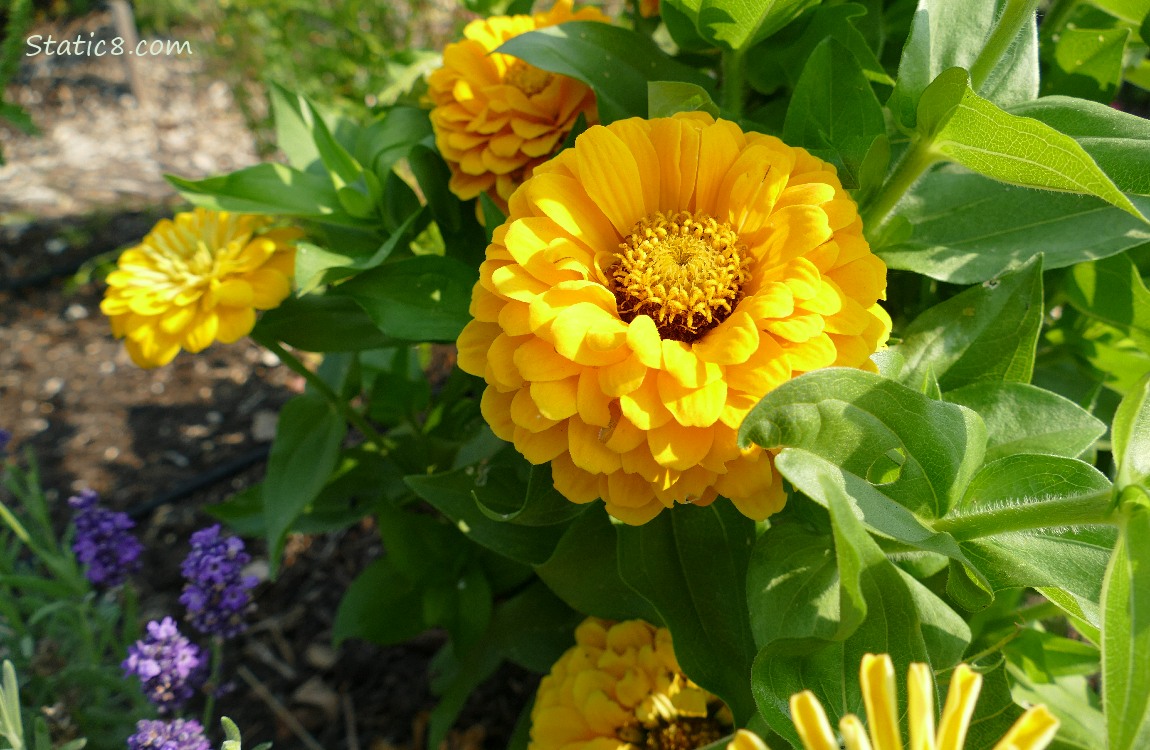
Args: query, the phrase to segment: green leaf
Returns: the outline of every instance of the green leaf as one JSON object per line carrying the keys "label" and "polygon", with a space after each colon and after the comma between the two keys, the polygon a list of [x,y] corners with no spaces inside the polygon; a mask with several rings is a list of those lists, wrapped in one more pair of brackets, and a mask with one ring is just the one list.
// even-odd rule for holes
{"label": "green leaf", "polygon": [[[1042,251],[1044,267],[1048,270],[1116,254],[1150,241],[1150,230],[1143,222],[1093,197],[1055,193],[1005,185],[974,174],[958,174],[947,168],[924,176],[910,190],[897,209],[898,216],[910,223],[911,237],[875,250],[891,268],[914,271],[946,282],[965,284],[982,282],[1017,270]],[[1142,211],[1150,211],[1150,199],[1132,198]]]}
{"label": "green leaf", "polygon": [[365,220],[351,216],[343,208],[329,177],[302,172],[280,164],[262,163],[227,174],[196,181],[184,179],[173,175],[166,175],[166,179],[193,205],[214,210],[293,216],[316,219],[323,222],[355,227],[365,227],[371,225]]}
{"label": "green leaf", "polygon": [[488,481],[474,490],[474,497],[481,511],[493,520],[528,526],[546,526],[569,521],[587,511],[587,507],[570,502],[555,489],[549,464],[532,465],[515,450],[508,447],[484,466]]}
{"label": "green leaf", "polygon": [[678,663],[692,680],[722,699],[734,713],[736,722],[745,723],[755,711],[746,679],[755,651],[749,624],[745,585],[747,567],[754,538],[754,523],[742,515],[729,503],[716,503],[706,507],[681,506],[638,527],[621,526],[617,527],[619,567],[623,580],[651,604],[673,636]]}
{"label": "green leaf", "polygon": [[893,454],[902,461],[898,478],[883,485],[883,493],[922,518],[938,518],[960,499],[963,489],[982,462],[987,432],[980,418],[970,410],[933,399],[879,375],[850,368],[826,368],[799,376],[768,393],[746,416],[739,433],[740,446],[752,442],[769,449],[780,447],[802,448],[859,477],[866,477],[877,461],[886,466]]}
{"label": "green leaf", "polygon": [[720,115],[719,109],[705,89],[695,84],[676,81],[652,81],[647,84],[648,98],[648,118],[669,117],[679,112],[703,111],[716,117]]}
{"label": "green leaf", "polygon": [[517,57],[541,69],[575,78],[590,86],[595,93],[600,122],[604,124],[631,116],[647,117],[647,84],[651,81],[682,81],[695,84],[710,92],[714,89],[711,80],[695,69],[678,62],[666,55],[649,37],[621,27],[590,21],[574,21],[522,34],[508,40],[496,51]]}
{"label": "green leaf", "polygon": [[299,293],[305,295],[330,282],[353,274],[356,270],[364,270],[377,267],[387,259],[402,240],[410,239],[409,233],[415,223],[423,217],[422,211],[417,211],[406,219],[399,229],[394,233],[371,255],[362,255],[328,249],[311,243],[296,242],[296,278],[298,279]]}
{"label": "green leaf", "polygon": [[835,39],[827,39],[816,47],[808,59],[797,84],[788,109],[783,134],[786,143],[804,147],[836,164],[845,188],[859,187],[862,162],[875,139],[885,135],[883,110],[855,57]]}
{"label": "green leaf", "polygon": [[272,445],[263,487],[263,497],[270,561],[273,573],[277,569],[286,533],[295,520],[318,495],[335,468],[341,444],[347,429],[346,423],[325,398],[311,393],[304,393],[288,402],[280,411],[276,435]]}
{"label": "green leaf", "polygon": [[361,305],[383,333],[396,339],[415,341],[454,341],[471,318],[469,310],[472,285],[478,280],[476,271],[453,259],[441,256],[426,255],[404,259],[369,270],[338,286],[336,292],[351,298]]}
{"label": "green leaf", "polygon": [[260,316],[253,334],[253,338],[279,341],[298,349],[315,352],[358,351],[380,348],[395,343],[392,339],[381,333],[367,313],[352,299],[331,294],[313,294],[301,298],[289,297],[279,307],[265,312]]}
{"label": "green leaf", "polygon": [[421,589],[403,574],[390,557],[384,557],[373,562],[351,583],[340,602],[332,628],[332,640],[336,645],[349,638],[358,638],[381,645],[400,643],[417,635],[426,628],[421,615]]}
{"label": "green leaf", "polygon": [[1123,112],[1101,103],[1063,96],[1049,96],[1010,107],[1011,113],[1038,120],[1075,139],[1116,184],[1126,193],[1150,194],[1150,120]]}
{"label": "green leaf", "polygon": [[1128,255],[1117,255],[1092,263],[1085,263],[1074,266],[1066,280],[1065,291],[1070,304],[1087,315],[1128,332],[1144,349],[1150,350],[1150,292],[1143,281],[1138,269]]}
{"label": "green leaf", "polygon": [[794,523],[772,525],[769,531],[761,535],[754,546],[748,570],[747,587],[752,632],[758,648],[780,639],[815,638],[830,640],[838,630],[839,614],[838,569],[830,537],[812,531]]}
{"label": "green leaf", "polygon": [[971,170],[1005,183],[1092,195],[1099,197],[1138,218],[1145,220],[1138,210],[1080,146],[1071,138],[1036,120],[1012,115],[971,91],[967,72],[960,68],[953,68],[941,74],[923,93],[919,107],[919,130],[933,139],[932,149],[942,157],[961,164]]}
{"label": "green leaf", "polygon": [[820,0],[742,0],[738,3],[727,0],[702,0],[698,4],[698,10],[695,24],[705,38],[734,51],[744,50],[777,32],[796,18],[806,9],[816,4]]}
{"label": "green leaf", "polygon": [[277,146],[287,158],[289,165],[298,170],[306,171],[313,164],[319,161],[320,156],[310,131],[302,116],[299,105],[302,98],[288,91],[278,84],[271,82],[268,88],[268,94],[271,105],[275,128]]}
{"label": "green leaf", "polygon": [[1146,658],[1150,651],[1150,510],[1143,503],[1128,506],[1121,533],[1104,582],[1102,645],[1103,671],[1103,698],[1107,724],[1108,750],[1130,750],[1150,746],[1150,669],[1146,669]]}
{"label": "green leaf", "polygon": [[535,567],[537,575],[556,595],[573,608],[589,615],[614,620],[641,619],[657,623],[659,616],[649,603],[624,583],[619,571],[615,528],[601,506],[588,510],[570,524],[549,559]]}
{"label": "green leaf", "polygon": [[300,96],[300,113],[304,124],[309,130],[322,161],[333,181],[337,190],[346,185],[354,185],[359,181],[364,169],[332,135],[322,117],[313,104]]}
{"label": "green leaf", "polygon": [[391,171],[394,165],[409,154],[414,145],[433,135],[427,110],[410,107],[398,106],[387,111],[386,115],[362,129],[354,145],[353,153],[360,163],[369,166],[379,178]]}
{"label": "green leaf", "polygon": [[519,562],[538,565],[550,558],[565,530],[563,525],[535,527],[524,526],[492,520],[481,511],[474,498],[475,491],[484,487],[489,479],[486,467],[481,465],[438,474],[407,476],[404,481],[414,492],[452,520],[463,534],[478,544]]}
{"label": "green leaf", "polygon": [[[985,2],[971,3],[966,0],[920,0],[912,22],[911,32],[899,63],[897,82],[888,105],[897,120],[908,130],[916,126],[920,96],[947,69],[959,67],[969,70],[982,50],[1000,12],[1002,2],[991,3]],[[1021,29],[1012,47],[1012,54],[1005,55],[988,77],[980,92],[999,105],[1004,106],[1034,98],[1038,92],[1038,49],[1034,22],[1032,17]]]}
{"label": "green leaf", "polygon": [[1139,486],[1150,497],[1150,373],[1146,374],[1136,386],[1126,395],[1115,414],[1111,432],[1112,451],[1117,468],[1116,485],[1120,491],[1130,486]]}
{"label": "green leaf", "polygon": [[988,434],[986,457],[987,463],[1015,453],[1042,453],[1073,458],[1087,451],[1106,431],[1106,425],[1072,401],[1049,391],[1024,383],[979,383],[947,392],[945,396],[947,401],[965,406],[977,412],[986,425]]}
{"label": "green leaf", "polygon": [[1042,262],[1036,259],[1017,272],[969,289],[929,309],[913,321],[903,333],[903,342],[897,348],[907,362],[904,379],[929,367],[936,376],[943,392],[968,385],[985,382],[1029,382],[1033,371],[1036,347],[1043,314]]}
{"label": "green leaf", "polygon": [[1057,41],[1053,46],[1052,63],[1047,70],[1042,82],[1042,91],[1046,94],[1054,93],[1106,103],[1113,99],[1122,77],[1124,54],[1130,32],[1129,28],[1094,29],[1066,26],[1057,32]]}

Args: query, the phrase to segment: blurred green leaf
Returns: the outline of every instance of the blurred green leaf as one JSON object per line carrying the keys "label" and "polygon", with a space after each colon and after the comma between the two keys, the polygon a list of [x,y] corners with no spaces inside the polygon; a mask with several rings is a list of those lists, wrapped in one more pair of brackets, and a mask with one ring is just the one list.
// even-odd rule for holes
{"label": "blurred green leaf", "polygon": [[1149,371],[1122,401],[1115,415],[1111,431],[1112,452],[1117,469],[1116,485],[1120,491],[1131,486],[1140,486],[1145,494],[1150,498],[1150,373]]}
{"label": "blurred green leaf", "polygon": [[1125,511],[1124,524],[1105,578],[1103,600],[1102,653],[1103,657],[1102,688],[1107,727],[1108,750],[1130,750],[1150,746],[1150,670],[1145,667],[1150,648],[1150,511],[1145,504],[1131,504]]}
{"label": "blurred green leaf", "polygon": [[669,117],[679,112],[705,111],[715,117],[719,116],[719,109],[705,89],[695,84],[677,81],[652,81],[647,83],[648,97],[648,118]]}
{"label": "blurred green leaf", "polygon": [[713,82],[699,71],[676,61],[665,54],[649,37],[621,27],[590,21],[574,21],[518,35],[505,42],[497,51],[517,57],[541,69],[565,75],[584,82],[595,92],[600,122],[606,124],[618,119],[634,116],[647,117],[647,84],[651,81],[680,81],[696,84],[709,92],[713,90]]}
{"label": "blurred green leaf", "polygon": [[471,318],[469,310],[472,287],[477,279],[477,272],[456,260],[441,256],[423,255],[388,263],[362,273],[337,287],[336,293],[349,297],[359,303],[383,333],[396,339],[415,341],[454,341]]}
{"label": "blurred green leaf", "polygon": [[688,0],[683,6],[697,5],[696,27],[706,38],[734,51],[744,50],[774,34],[796,18],[806,9],[817,4],[821,0],[746,0],[736,3],[725,0]]}
{"label": "blurred green leaf", "polygon": [[384,241],[374,253],[366,255],[330,249],[306,242],[297,242],[296,247],[296,278],[300,295],[306,295],[322,286],[360,271],[375,268],[384,262],[404,240],[411,241],[410,232],[424,214],[421,209],[406,218],[402,225]]}
{"label": "blurred green leaf", "polygon": [[282,342],[295,348],[315,352],[350,351],[374,349],[390,345],[395,342],[380,331],[360,305],[350,298],[327,294],[313,294],[303,297],[289,297],[278,307],[263,313],[258,320],[253,336]]}
{"label": "blurred green leaf", "polygon": [[929,309],[913,321],[905,330],[898,351],[907,361],[904,378],[929,367],[936,376],[943,392],[980,382],[1029,382],[1033,371],[1036,347],[1043,316],[1042,262],[1037,258],[1017,272],[971,288]]}
{"label": "blurred green leaf", "polygon": [[303,118],[300,108],[301,98],[273,82],[268,87],[268,95],[271,106],[275,128],[277,146],[287,158],[289,165],[297,170],[308,171],[311,166],[320,160],[319,151],[308,127]]}
{"label": "blurred green leaf", "polygon": [[796,86],[788,109],[782,137],[789,144],[806,148],[835,164],[845,188],[859,187],[862,163],[875,139],[885,135],[883,110],[855,57],[842,45],[831,37],[818,45],[810,55]]}
{"label": "blurred green leaf", "polygon": [[977,412],[986,425],[988,434],[986,457],[988,463],[1015,453],[1041,453],[1074,458],[1087,451],[1106,431],[1106,425],[1075,403],[1052,392],[1024,383],[996,383],[989,382],[971,385],[947,392],[945,396],[947,401],[965,406]]}
{"label": "blurred green leaf", "polygon": [[1116,255],[1105,259],[1074,266],[1066,280],[1064,287],[1069,303],[1087,315],[1124,330],[1146,350],[1150,353],[1150,293],[1142,279],[1137,268],[1128,255]]}
{"label": "blurred green leaf", "polygon": [[278,567],[286,533],[296,519],[318,495],[336,466],[342,441],[346,433],[347,423],[325,398],[315,394],[305,393],[292,399],[281,409],[275,438],[272,445],[263,487],[263,500],[267,529],[268,555],[273,575]]}
{"label": "blurred green leaf", "polygon": [[[1044,268],[1048,270],[1113,255],[1150,241],[1150,228],[1138,219],[1093,197],[1054,193],[1006,185],[977,175],[957,173],[951,168],[928,174],[914,185],[897,209],[899,217],[909,222],[910,237],[875,250],[891,268],[910,270],[944,281],[963,284],[983,282],[1017,270],[1042,251]],[[1143,212],[1150,211],[1150,199],[1132,197]]]}
{"label": "blurred green leaf", "polygon": [[332,639],[336,645],[349,638],[358,638],[381,645],[400,643],[417,635],[425,629],[420,609],[421,589],[398,569],[391,557],[384,557],[373,562],[353,581],[341,599],[332,627]]}
{"label": "blurred green leaf", "polygon": [[756,652],[749,626],[745,584],[755,524],[724,501],[704,507],[683,506],[661,514],[640,527],[617,526],[619,570],[623,580],[652,605],[674,638],[676,659],[691,680],[723,699],[739,723],[746,722],[755,711],[746,676]]}
{"label": "blurred green leaf", "polygon": [[1107,103],[1113,99],[1122,77],[1125,50],[1130,31],[1126,28],[1097,29],[1066,27],[1057,32],[1051,63],[1042,81],[1042,90],[1045,95],[1053,93]]}

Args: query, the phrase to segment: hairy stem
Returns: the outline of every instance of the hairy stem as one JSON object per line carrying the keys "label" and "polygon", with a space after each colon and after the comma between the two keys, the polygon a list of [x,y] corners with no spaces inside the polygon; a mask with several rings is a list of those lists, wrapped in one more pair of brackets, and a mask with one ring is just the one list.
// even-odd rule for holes
{"label": "hairy stem", "polygon": [[219,680],[222,669],[223,639],[217,635],[212,637],[211,644],[211,657],[209,673],[205,683],[206,697],[204,710],[201,723],[207,732],[212,725],[216,695],[220,687]]}
{"label": "hairy stem", "polygon": [[936,531],[949,533],[959,540],[972,539],[1006,532],[1047,528],[1078,524],[1115,524],[1116,520],[1112,505],[1112,492],[1109,488],[1089,496],[1064,498],[1038,503],[980,509],[970,513],[939,519],[931,523]]}
{"label": "hairy stem", "polygon": [[911,145],[887,181],[862,211],[863,224],[869,235],[873,236],[876,231],[886,220],[889,213],[909,189],[930,166],[939,160],[939,156],[931,149],[929,141],[916,140]]}
{"label": "hairy stem", "polygon": [[1034,13],[1039,0],[1007,0],[1002,13],[985,45],[972,65],[970,72],[972,89],[977,93],[998,63],[1006,54],[1026,19]]}

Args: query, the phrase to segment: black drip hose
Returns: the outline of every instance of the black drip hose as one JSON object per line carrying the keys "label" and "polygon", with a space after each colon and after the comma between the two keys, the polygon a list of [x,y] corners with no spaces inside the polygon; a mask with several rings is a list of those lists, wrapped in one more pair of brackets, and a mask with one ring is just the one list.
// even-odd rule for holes
{"label": "black drip hose", "polygon": [[162,505],[173,503],[217,483],[233,476],[250,467],[266,460],[270,452],[270,445],[262,445],[230,461],[220,464],[162,495],[158,495],[147,501],[128,509],[127,514],[134,519],[138,519],[150,513]]}

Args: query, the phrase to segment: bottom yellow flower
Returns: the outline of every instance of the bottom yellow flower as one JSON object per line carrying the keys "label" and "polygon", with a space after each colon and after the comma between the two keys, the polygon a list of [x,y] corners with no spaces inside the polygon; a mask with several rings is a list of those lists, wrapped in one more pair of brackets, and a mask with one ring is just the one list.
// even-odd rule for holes
{"label": "bottom yellow flower", "polygon": [[717,699],[684,676],[674,655],[669,631],[636,619],[615,624],[590,617],[575,630],[576,645],[563,654],[540,684],[532,714],[530,750],[619,750],[626,749],[663,750],[690,750],[715,742],[729,734],[732,720],[729,710]]}
{"label": "bottom yellow flower", "polygon": [[[981,686],[982,677],[964,664],[955,669],[944,708],[936,730],[933,705],[934,685],[932,673],[927,664],[913,663],[909,668],[907,721],[910,737],[909,750],[963,750],[970,723]],[[849,714],[840,719],[839,730],[845,750],[903,750],[893,663],[889,656],[866,654],[862,660],[860,678],[867,719],[866,729],[857,715]],[[840,744],[818,699],[809,690],[792,695],[790,701],[791,717],[805,750],[839,750]],[[1044,750],[1054,738],[1059,722],[1044,706],[1038,705],[1026,711],[995,746],[993,750]],[[727,750],[767,750],[766,745],[755,735],[741,729]]]}

